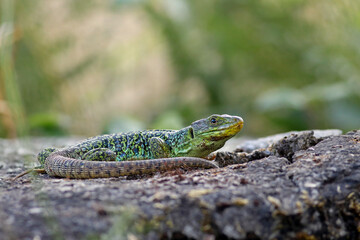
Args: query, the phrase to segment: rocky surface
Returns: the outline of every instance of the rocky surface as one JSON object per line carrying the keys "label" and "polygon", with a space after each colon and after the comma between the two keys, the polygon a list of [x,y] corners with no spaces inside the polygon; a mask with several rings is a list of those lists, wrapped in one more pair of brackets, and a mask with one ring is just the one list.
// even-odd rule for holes
{"label": "rocky surface", "polygon": [[181,239],[185,238],[194,239],[359,239],[360,231],[360,131],[355,131],[342,135],[336,130],[332,134],[318,135],[312,131],[289,133],[277,139],[267,138],[267,144],[257,145],[250,150],[244,147],[254,143],[243,143],[233,152],[218,152],[215,159],[222,167],[218,169],[187,171],[180,170],[151,176],[145,176],[87,180],[75,180],[51,178],[46,175],[29,175],[15,181],[8,180],[25,169],[36,165],[35,153],[47,146],[61,146],[74,142],[67,139],[31,139],[27,141],[0,140],[0,239]]}

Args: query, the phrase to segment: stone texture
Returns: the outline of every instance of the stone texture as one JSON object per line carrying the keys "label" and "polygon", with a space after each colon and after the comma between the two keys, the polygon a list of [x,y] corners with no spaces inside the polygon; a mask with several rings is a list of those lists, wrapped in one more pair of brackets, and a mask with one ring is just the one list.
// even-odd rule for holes
{"label": "stone texture", "polygon": [[[75,239],[181,239],[185,238],[196,239],[359,239],[360,227],[360,131],[350,132],[344,135],[332,134],[325,136],[319,136],[310,131],[289,134],[265,146],[246,152],[217,152],[215,160],[224,167],[218,169],[187,171],[180,170],[152,176],[147,176],[86,180],[75,180],[52,178],[45,175],[27,176],[13,182],[8,179],[29,166],[37,165],[33,155],[46,145],[52,145],[51,141],[44,139],[36,139],[25,145],[20,141],[14,143],[7,140],[0,140],[0,239],[52,239],[56,238]],[[68,140],[62,141],[57,140],[53,145],[62,145]]]}

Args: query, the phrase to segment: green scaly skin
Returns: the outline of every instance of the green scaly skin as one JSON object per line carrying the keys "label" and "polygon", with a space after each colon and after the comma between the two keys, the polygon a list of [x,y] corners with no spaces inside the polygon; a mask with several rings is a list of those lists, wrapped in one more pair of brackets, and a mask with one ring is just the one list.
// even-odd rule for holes
{"label": "green scaly skin", "polygon": [[160,172],[180,168],[210,168],[217,167],[216,163],[203,159],[212,152],[222,147],[224,143],[238,133],[243,128],[243,121],[240,117],[227,115],[211,115],[211,116],[194,122],[189,126],[179,130],[155,130],[124,133],[105,135],[94,137],[86,140],[76,145],[62,149],[49,148],[45,149],[38,154],[38,160],[48,175],[53,176],[72,178],[87,178],[114,177],[130,175],[146,174],[156,172]]}

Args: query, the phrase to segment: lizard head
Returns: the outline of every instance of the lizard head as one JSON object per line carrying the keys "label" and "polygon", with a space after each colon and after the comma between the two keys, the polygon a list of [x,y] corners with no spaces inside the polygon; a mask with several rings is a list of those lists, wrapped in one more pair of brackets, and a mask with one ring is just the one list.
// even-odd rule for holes
{"label": "lizard head", "polygon": [[227,114],[221,115],[214,114],[206,118],[193,122],[190,127],[189,131],[193,131],[194,138],[200,138],[205,139],[211,141],[219,141],[225,139],[225,141],[229,139],[238,133],[242,129],[243,125],[243,120],[241,117],[228,115]]}
{"label": "lizard head", "polygon": [[205,157],[212,152],[222,147],[225,143],[228,140],[234,136],[242,129],[243,125],[243,120],[241,117],[228,115],[219,115],[215,114],[206,118],[193,122],[188,128],[188,140],[190,144],[191,148],[189,155],[199,157]]}

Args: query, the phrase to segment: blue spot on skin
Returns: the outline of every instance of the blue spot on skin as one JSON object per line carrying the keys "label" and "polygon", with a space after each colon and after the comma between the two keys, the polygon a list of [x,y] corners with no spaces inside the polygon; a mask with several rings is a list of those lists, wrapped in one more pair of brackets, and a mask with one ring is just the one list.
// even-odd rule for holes
{"label": "blue spot on skin", "polygon": [[138,155],[139,151],[138,148],[135,148],[133,152],[134,152],[135,155]]}
{"label": "blue spot on skin", "polygon": [[121,154],[117,156],[117,161],[121,161],[126,160],[126,153],[122,152],[124,153],[121,153]]}

